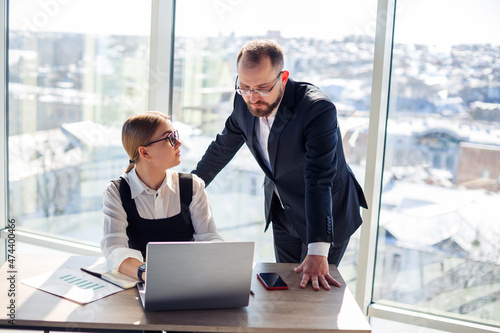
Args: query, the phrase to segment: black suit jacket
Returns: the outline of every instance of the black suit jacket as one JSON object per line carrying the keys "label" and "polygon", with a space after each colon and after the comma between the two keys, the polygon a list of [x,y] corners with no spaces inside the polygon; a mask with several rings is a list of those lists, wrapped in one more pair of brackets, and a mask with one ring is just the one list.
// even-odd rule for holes
{"label": "black suit jacket", "polygon": [[362,222],[360,214],[360,206],[368,208],[361,188],[345,160],[335,105],[318,88],[308,83],[297,82],[289,78],[269,136],[268,149],[272,171],[266,165],[262,158],[255,135],[255,122],[257,118],[250,113],[241,95],[235,94],[233,112],[227,119],[224,130],[211,144],[193,172],[202,178],[208,185],[233,157],[245,142],[265,174],[264,188],[265,194],[266,230],[272,220],[271,203],[274,187],[278,189],[282,204],[305,245],[314,242],[343,242],[355,232]]}

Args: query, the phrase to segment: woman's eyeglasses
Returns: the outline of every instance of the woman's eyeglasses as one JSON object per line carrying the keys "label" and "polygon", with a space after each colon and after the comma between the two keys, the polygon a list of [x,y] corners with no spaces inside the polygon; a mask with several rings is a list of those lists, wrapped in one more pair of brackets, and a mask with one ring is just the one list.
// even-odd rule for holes
{"label": "woman's eyeglasses", "polygon": [[178,143],[179,139],[179,134],[177,130],[174,130],[176,131],[170,133],[164,138],[154,141],[147,143],[149,144],[144,145],[144,147],[148,146],[161,141],[168,140],[171,145],[171,146],[175,146]]}

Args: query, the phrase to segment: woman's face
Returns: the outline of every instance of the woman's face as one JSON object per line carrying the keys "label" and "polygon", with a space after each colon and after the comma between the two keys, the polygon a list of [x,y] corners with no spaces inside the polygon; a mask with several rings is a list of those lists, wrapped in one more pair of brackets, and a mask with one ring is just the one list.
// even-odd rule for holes
{"label": "woman's face", "polygon": [[[154,163],[154,166],[164,170],[174,167],[180,164],[181,150],[180,152],[181,141],[174,136],[178,135],[171,121],[165,119],[161,124],[152,137],[149,144],[145,147],[147,150],[151,161],[148,163]],[[168,138],[170,135],[170,141]],[[174,143],[174,146],[170,143]]]}

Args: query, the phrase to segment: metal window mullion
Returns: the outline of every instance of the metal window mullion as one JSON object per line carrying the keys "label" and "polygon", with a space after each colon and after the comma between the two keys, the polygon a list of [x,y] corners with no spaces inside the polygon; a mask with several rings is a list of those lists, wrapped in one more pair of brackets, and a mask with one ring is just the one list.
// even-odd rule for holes
{"label": "metal window mullion", "polygon": [[151,13],[150,53],[149,68],[148,105],[148,110],[155,110],[171,115],[172,96],[173,66],[175,23],[175,0],[152,0]]}
{"label": "metal window mullion", "polygon": [[384,156],[389,96],[392,53],[393,29],[395,5],[395,0],[378,0],[375,43],[369,125],[365,180],[364,188],[369,209],[363,211],[363,223],[361,228],[356,289],[356,300],[363,311],[368,315],[368,307],[372,301],[376,256],[379,211],[381,195]]}

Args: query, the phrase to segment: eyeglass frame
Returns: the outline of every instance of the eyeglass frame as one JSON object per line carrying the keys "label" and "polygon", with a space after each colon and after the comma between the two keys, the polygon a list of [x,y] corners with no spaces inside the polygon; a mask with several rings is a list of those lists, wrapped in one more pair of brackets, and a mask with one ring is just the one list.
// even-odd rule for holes
{"label": "eyeglass frame", "polygon": [[276,85],[283,71],[281,71],[278,75],[275,82],[271,88],[269,90],[265,89],[242,89],[238,86],[238,82],[239,76],[237,75],[235,83],[235,90],[238,94],[243,96],[244,95],[242,91],[246,91],[249,92],[245,94],[245,96],[250,96],[252,92],[253,92],[260,95],[258,96],[264,97],[268,97],[271,92]]}
{"label": "eyeglass frame", "polygon": [[177,130],[174,131],[170,133],[164,138],[150,142],[147,144],[142,146],[146,147],[158,142],[165,141],[163,140],[168,140],[171,146],[175,146],[178,142],[180,138]]}

